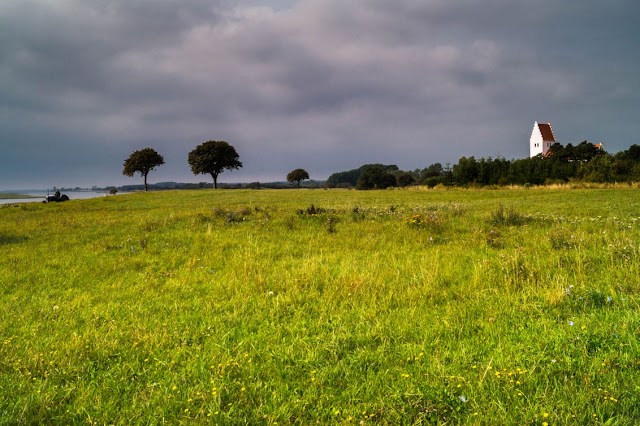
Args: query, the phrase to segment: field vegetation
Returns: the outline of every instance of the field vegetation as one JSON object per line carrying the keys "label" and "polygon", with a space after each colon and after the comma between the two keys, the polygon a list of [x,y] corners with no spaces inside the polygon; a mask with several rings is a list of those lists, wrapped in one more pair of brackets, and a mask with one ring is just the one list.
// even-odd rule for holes
{"label": "field vegetation", "polygon": [[610,189],[571,189],[427,190],[422,188],[378,191],[320,190],[207,190],[150,192],[49,204],[29,203],[0,206],[0,424],[396,424],[633,425],[640,417],[640,193],[636,187]]}

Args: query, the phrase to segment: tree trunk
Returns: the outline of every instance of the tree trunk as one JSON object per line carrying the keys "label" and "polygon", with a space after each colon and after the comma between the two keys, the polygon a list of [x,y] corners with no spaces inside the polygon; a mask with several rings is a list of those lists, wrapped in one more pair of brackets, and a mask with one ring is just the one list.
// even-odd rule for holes
{"label": "tree trunk", "polygon": [[148,191],[147,180],[147,174],[144,174],[144,184],[145,192]]}
{"label": "tree trunk", "polygon": [[212,174],[214,185],[214,189],[217,189],[217,175]]}

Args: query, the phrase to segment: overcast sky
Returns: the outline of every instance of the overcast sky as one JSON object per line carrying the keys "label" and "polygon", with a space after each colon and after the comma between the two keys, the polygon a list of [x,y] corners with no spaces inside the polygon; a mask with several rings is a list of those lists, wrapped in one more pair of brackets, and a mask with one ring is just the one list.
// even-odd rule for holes
{"label": "overcast sky", "polygon": [[210,176],[192,174],[187,162],[188,152],[207,140],[226,140],[236,148],[245,167],[220,175],[220,182],[282,181],[290,170],[304,167],[314,179],[325,179],[332,173],[379,161],[408,171],[437,162],[454,164],[462,156],[520,158],[528,156],[528,142],[534,120],[551,123],[560,143],[603,142],[606,150],[613,153],[640,143],[640,2],[633,0],[483,0],[92,0],[0,0],[0,190],[68,186],[140,184],[143,179],[122,176],[123,162],[134,150],[151,147],[165,157],[165,164],[149,174],[149,181],[209,182]]}

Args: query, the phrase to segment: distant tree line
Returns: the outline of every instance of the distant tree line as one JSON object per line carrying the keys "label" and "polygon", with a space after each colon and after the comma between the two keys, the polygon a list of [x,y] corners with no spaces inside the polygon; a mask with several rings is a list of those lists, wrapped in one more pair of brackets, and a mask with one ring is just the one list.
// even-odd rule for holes
{"label": "distant tree line", "polygon": [[[397,165],[366,164],[356,169],[331,174],[325,183],[327,188],[385,189],[391,187],[404,187],[412,185],[425,185],[431,187],[438,185],[455,186],[539,185],[575,181],[602,183],[640,181],[640,145],[632,145],[626,150],[610,155],[599,145],[584,141],[574,146],[570,144],[565,146],[555,143],[544,156],[540,155],[530,158],[508,160],[502,157],[490,158],[461,157],[455,165],[435,163],[424,168],[411,171],[400,170]],[[225,141],[207,141],[189,153],[188,162],[194,174],[207,174],[212,177],[214,189],[218,187],[217,176],[224,171],[243,167],[236,150]],[[124,164],[123,175],[132,176],[138,171],[144,179],[144,190],[150,186],[155,189],[184,188],[202,188],[206,184],[147,185],[147,176],[150,171],[164,163],[163,157],[150,147],[132,153]],[[264,183],[254,182],[247,184],[226,184],[226,188],[283,188],[291,186],[280,182]],[[306,170],[298,168],[291,171],[286,178],[288,183],[300,188],[302,181],[311,179]],[[312,188],[321,186],[321,182],[312,181],[306,186]],[[137,189],[138,185],[131,185],[120,190]]]}
{"label": "distant tree line", "polygon": [[[218,183],[218,189],[288,189],[295,188],[296,185],[286,181],[274,182],[259,182],[240,183]],[[168,181],[169,182],[148,183],[148,190],[151,191],[193,189],[199,189],[212,188],[211,182],[200,182],[196,183]],[[128,185],[99,187],[93,187],[93,191],[104,191],[108,192],[115,189],[115,193],[141,191],[145,189],[143,184],[132,184]],[[309,180],[301,184],[301,187],[312,189],[318,189],[325,188],[326,181],[314,180]]]}
{"label": "distant tree line", "polygon": [[425,185],[431,187],[441,184],[447,186],[526,185],[539,185],[572,181],[596,182],[596,183],[640,181],[640,145],[633,145],[626,150],[612,155],[587,140],[575,145],[570,144],[563,146],[557,143],[552,146],[546,156],[539,155],[531,158],[508,160],[502,157],[488,158],[462,157],[454,166],[435,163],[424,168],[411,171],[402,171],[395,165],[367,164],[357,169],[332,174],[327,180],[327,187],[354,187],[358,189],[382,189],[390,187],[414,185]]}

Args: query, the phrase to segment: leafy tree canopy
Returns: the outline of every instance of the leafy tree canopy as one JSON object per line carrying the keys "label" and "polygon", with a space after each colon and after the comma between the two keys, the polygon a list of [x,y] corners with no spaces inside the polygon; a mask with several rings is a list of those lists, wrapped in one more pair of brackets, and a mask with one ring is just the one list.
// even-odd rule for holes
{"label": "leafy tree canopy", "polygon": [[421,180],[428,178],[441,176],[443,172],[443,168],[441,164],[442,163],[435,163],[430,165],[422,170],[421,169],[420,176]]}
{"label": "leafy tree canopy", "polygon": [[634,144],[633,143],[625,152],[624,150],[624,155],[629,159],[633,161],[640,161],[640,145]]}
{"label": "leafy tree canopy", "polygon": [[288,173],[287,177],[287,181],[292,183],[296,183],[299,189],[300,185],[301,181],[306,180],[310,178],[308,173],[305,169],[298,168]]}
{"label": "leafy tree canopy", "polygon": [[134,152],[124,161],[123,175],[131,177],[138,171],[144,178],[145,191],[148,191],[147,182],[147,177],[149,172],[158,166],[164,164],[164,158],[152,148],[145,148]]}
{"label": "leafy tree canopy", "polygon": [[381,167],[388,172],[400,170],[397,165],[369,164],[365,164],[359,168],[347,171],[335,173],[330,176],[327,180],[327,183],[336,186],[340,184],[347,183],[355,187],[360,177],[368,168],[375,167]]}
{"label": "leafy tree canopy", "polygon": [[396,177],[397,182],[398,186],[403,187],[405,187],[413,184],[417,181],[416,180],[410,173],[406,172],[400,172]]}
{"label": "leafy tree canopy", "polygon": [[212,176],[214,184],[214,188],[217,188],[217,179],[219,174],[226,170],[240,169],[243,163],[239,161],[239,155],[233,146],[224,141],[207,141],[198,146],[188,154],[188,162],[194,174],[208,174]]}
{"label": "leafy tree canopy", "polygon": [[394,175],[390,173],[388,168],[382,165],[372,165],[363,170],[359,178],[356,187],[358,189],[387,189],[385,188],[396,186],[396,179]]}

